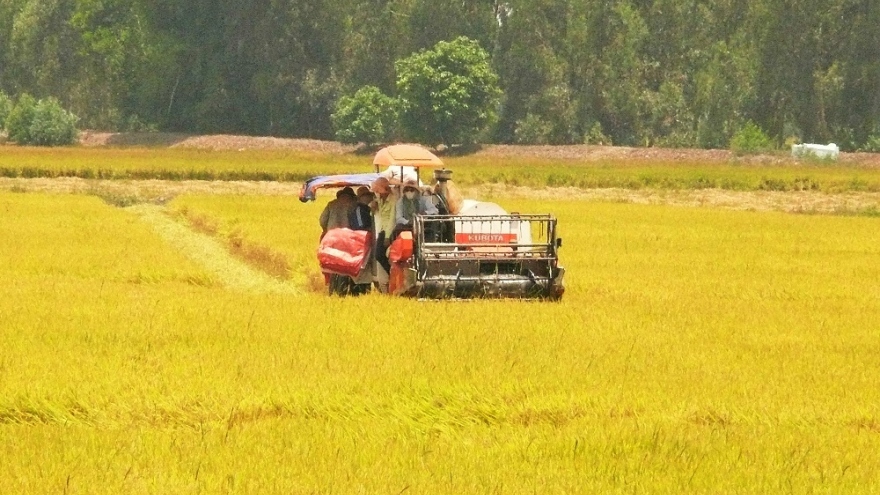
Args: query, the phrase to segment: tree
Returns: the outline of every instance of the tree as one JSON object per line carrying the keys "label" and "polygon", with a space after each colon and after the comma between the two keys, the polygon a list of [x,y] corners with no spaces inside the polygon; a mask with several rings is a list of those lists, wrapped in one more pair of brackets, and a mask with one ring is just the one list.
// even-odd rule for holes
{"label": "tree", "polygon": [[650,34],[646,23],[639,12],[627,0],[614,4],[607,20],[608,34],[602,56],[598,62],[600,66],[599,79],[604,87],[601,92],[600,100],[603,125],[616,144],[644,144],[646,105],[645,94],[648,88],[642,75],[645,71],[646,62],[642,51],[649,41]]}
{"label": "tree", "polygon": [[7,119],[6,125],[10,139],[22,145],[53,146],[71,144],[75,142],[77,135],[76,125],[77,117],[63,108],[56,98],[51,97],[46,99],[37,100],[28,94],[22,94]]}
{"label": "tree", "polygon": [[406,15],[402,19],[405,23],[408,41],[408,53],[433,46],[438,42],[464,36],[478,42],[483,46],[489,46],[492,40],[494,29],[498,26],[494,10],[494,1],[430,0],[397,1],[398,6]]}
{"label": "tree", "polygon": [[696,95],[691,107],[698,117],[696,129],[698,145],[703,148],[724,148],[738,129],[742,127],[748,115],[749,102],[754,101],[756,71],[755,57],[750,56],[749,40],[732,40],[732,47],[721,41],[704,50],[712,57],[696,72],[694,79],[696,83]]}
{"label": "tree", "polygon": [[7,117],[6,122],[6,128],[9,139],[20,144],[25,144],[31,141],[30,129],[30,125],[33,120],[35,108],[38,102],[29,94],[24,92],[17,100],[12,110]]}
{"label": "tree", "polygon": [[738,155],[758,153],[772,149],[772,144],[769,138],[757,124],[750,120],[744,124],[742,128],[735,132],[730,141],[730,149]]}
{"label": "tree", "polygon": [[73,109],[81,114],[87,112],[84,124],[91,128],[104,129],[137,130],[148,124],[158,124],[160,113],[155,111],[158,92],[152,89],[165,83],[160,81],[172,59],[164,60],[167,53],[174,53],[170,46],[162,46],[151,33],[147,15],[143,11],[143,3],[138,0],[78,0],[69,22],[79,39],[78,54],[81,60],[77,78],[68,98]]}
{"label": "tree", "polygon": [[398,96],[401,110],[401,123],[409,138],[427,144],[465,144],[474,142],[479,133],[494,121],[500,92],[497,75],[491,69],[487,52],[475,41],[465,37],[460,37],[452,41],[437,43],[433,50],[424,50],[396,62]]}
{"label": "tree", "polygon": [[41,146],[56,146],[73,144],[77,140],[76,116],[63,108],[57,99],[51,97],[37,102],[34,108],[29,132],[30,140],[26,143]]}
{"label": "tree", "polygon": [[[499,12],[499,27],[492,61],[500,76],[504,95],[494,137],[503,142],[568,144],[581,141],[577,118],[578,99],[582,96],[573,91],[570,84],[567,35],[572,32],[570,25],[572,10],[567,0],[517,0],[505,4],[507,8]],[[578,47],[584,49],[583,40],[577,40]]]}
{"label": "tree", "polygon": [[6,121],[8,116],[13,108],[13,102],[11,98],[2,91],[0,91],[0,129],[5,128]]}
{"label": "tree", "polygon": [[385,95],[376,86],[367,86],[360,88],[353,96],[343,96],[338,100],[335,111],[332,116],[336,139],[343,143],[363,143],[368,146],[388,140],[392,136],[396,115],[394,99]]}
{"label": "tree", "polygon": [[62,99],[69,93],[71,84],[77,77],[79,59],[75,50],[78,43],[76,33],[68,22],[75,5],[74,0],[26,0],[16,7],[9,40],[8,53],[2,71],[7,72],[11,82],[4,88],[14,94],[31,93],[39,96],[48,95],[55,95]]}

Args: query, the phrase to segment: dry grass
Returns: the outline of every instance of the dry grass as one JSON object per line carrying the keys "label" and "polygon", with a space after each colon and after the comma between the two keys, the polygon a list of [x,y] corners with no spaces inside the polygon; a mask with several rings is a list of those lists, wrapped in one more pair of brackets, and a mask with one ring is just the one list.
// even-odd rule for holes
{"label": "dry grass", "polygon": [[208,215],[191,212],[188,208],[184,207],[177,210],[177,215],[185,219],[194,231],[214,237],[221,237],[228,247],[231,254],[258,269],[274,277],[284,280],[288,279],[291,275],[292,270],[289,262],[283,254],[265,246],[253,242],[245,238],[243,233],[237,229],[226,232],[221,231],[223,226],[219,220]]}
{"label": "dry grass", "polygon": [[285,280],[290,277],[292,270],[290,264],[284,255],[269,248],[250,241],[244,238],[240,231],[233,231],[227,237],[232,254],[242,259],[261,270],[275,277]]}
{"label": "dry grass", "polygon": [[[201,225],[208,225],[212,235],[221,240],[236,257],[269,274],[313,291],[320,283],[320,292],[324,293],[323,282],[313,263],[315,246],[310,243],[303,245],[302,237],[309,230],[304,226],[290,228],[290,223],[302,216],[297,207],[302,204],[290,196],[200,195],[189,196],[183,195],[168,203],[171,211],[188,219],[196,229]],[[274,218],[272,222],[254,221],[255,217],[265,215]],[[204,204],[211,204],[214,208],[205,208]],[[317,225],[316,217],[309,223]]]}
{"label": "dry grass", "polygon": [[217,236],[219,229],[219,223],[215,220],[206,215],[191,213],[187,208],[183,208],[178,211],[178,214],[187,220],[190,227],[197,232],[212,236]]}

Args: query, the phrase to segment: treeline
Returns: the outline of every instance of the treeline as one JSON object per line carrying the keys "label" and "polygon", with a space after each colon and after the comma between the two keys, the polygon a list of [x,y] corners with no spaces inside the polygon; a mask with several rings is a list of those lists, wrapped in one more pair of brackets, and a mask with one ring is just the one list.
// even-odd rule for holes
{"label": "treeline", "polygon": [[483,142],[561,143],[601,142],[628,145],[727,147],[731,137],[751,120],[778,144],[791,140],[838,143],[845,150],[880,148],[880,4],[872,0],[265,0],[0,0],[0,90],[14,97],[26,93],[38,98],[54,98],[80,118],[79,127],[112,130],[150,130],[334,138],[332,116],[338,99],[370,85],[393,97],[397,87],[395,62],[443,41],[465,36],[476,41],[488,53],[502,92],[496,118],[480,137]]}

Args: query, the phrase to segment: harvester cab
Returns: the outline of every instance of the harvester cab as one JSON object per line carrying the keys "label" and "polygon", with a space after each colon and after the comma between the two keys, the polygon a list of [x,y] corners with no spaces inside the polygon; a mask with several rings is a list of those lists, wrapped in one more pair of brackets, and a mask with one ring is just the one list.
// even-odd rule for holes
{"label": "harvester cab", "polygon": [[[431,299],[488,297],[559,300],[564,292],[564,268],[559,265],[558,251],[562,243],[557,234],[557,220],[553,215],[509,213],[495,203],[450,197],[452,171],[444,168],[443,162],[427,149],[412,145],[397,145],[384,148],[373,157],[376,173],[318,177],[306,181],[300,196],[301,201],[313,200],[319,188],[368,185],[380,177],[386,177],[391,184],[401,185],[406,180],[420,183],[420,169],[433,168],[433,195],[439,214],[416,215],[411,227],[400,232],[387,250],[391,270],[387,274],[369,253],[373,246],[361,245],[368,242],[343,229],[324,237],[317,254],[323,271],[336,281],[340,277],[362,278],[367,269],[373,272],[375,281],[393,295]],[[345,293],[344,284],[330,284],[330,293]]]}

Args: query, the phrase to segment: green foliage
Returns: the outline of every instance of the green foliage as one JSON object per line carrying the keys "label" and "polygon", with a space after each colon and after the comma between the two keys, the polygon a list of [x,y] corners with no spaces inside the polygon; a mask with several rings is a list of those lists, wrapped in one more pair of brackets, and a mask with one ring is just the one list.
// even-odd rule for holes
{"label": "green foliage", "polygon": [[495,108],[501,93],[498,84],[498,77],[491,67],[488,53],[476,42],[465,37],[460,37],[452,41],[437,43],[433,50],[424,50],[409,57],[396,62],[398,95],[401,105],[401,123],[409,138],[430,145],[442,143],[447,145],[472,143],[477,135],[496,119]]}
{"label": "green foliage", "polygon": [[34,117],[31,127],[31,144],[43,146],[52,146],[73,144],[76,140],[78,133],[76,127],[77,117],[62,107],[57,99],[51,97],[38,101],[34,111]]}
{"label": "green foliage", "polygon": [[38,101],[29,94],[25,93],[20,96],[16,102],[12,110],[7,117],[6,122],[6,128],[9,139],[23,145],[31,141],[31,124],[34,118],[35,108]]}
{"label": "green foliage", "polygon": [[552,125],[541,117],[530,113],[523,119],[516,121],[515,138],[515,142],[519,144],[547,144],[549,141],[549,137],[552,131]]}
{"label": "green foliage", "polygon": [[[578,143],[595,121],[616,144],[726,148],[734,132],[751,118],[778,144],[793,136],[791,128],[802,141],[835,142],[848,152],[868,145],[880,116],[880,67],[875,48],[880,45],[880,11],[853,0],[832,0],[792,11],[783,1],[719,2],[559,0],[511,0],[487,2],[452,0],[417,0],[377,2],[371,0],[263,1],[256,8],[248,2],[186,2],[182,0],[0,0],[0,88],[16,94],[55,95],[91,129],[238,133],[332,139],[336,130],[331,119],[342,89],[376,86],[389,95],[406,93],[405,127],[410,137],[430,144],[472,141],[485,135],[502,142]],[[438,40],[476,40],[466,48],[454,41],[459,61],[478,53],[464,64],[438,62],[452,51]],[[497,77],[481,80],[471,61]]]}
{"label": "green foliage", "polygon": [[120,129],[123,132],[157,132],[158,128],[156,124],[144,122],[138,114],[131,114],[121,122]]}
{"label": "green foliage", "polygon": [[735,133],[730,141],[730,150],[737,154],[749,154],[769,151],[773,148],[770,139],[759,126],[752,121],[747,121],[740,130]]}
{"label": "green foliage", "polygon": [[649,115],[647,122],[651,127],[644,132],[653,138],[653,144],[658,146],[676,148],[695,147],[697,143],[695,129],[695,119],[684,94],[684,89],[681,85],[670,82],[664,82],[657,92],[648,92],[645,97],[646,111]]}
{"label": "green foliage", "polygon": [[861,151],[866,152],[876,153],[880,153],[880,135],[875,134],[869,137],[866,141],[864,145],[862,146]]}
{"label": "green foliage", "polygon": [[783,140],[783,149],[790,149],[793,145],[801,143],[803,133],[793,122],[784,122],[782,132]]}
{"label": "green foliage", "polygon": [[584,137],[584,144],[601,145],[609,146],[613,144],[611,138],[603,133],[601,124],[599,122],[595,122],[585,134]]}
{"label": "green foliage", "polygon": [[72,144],[76,141],[77,135],[76,123],[77,117],[63,108],[57,100],[52,97],[38,101],[26,94],[20,98],[7,119],[8,134],[10,139],[23,145],[54,146]]}
{"label": "green foliage", "polygon": [[875,126],[872,133],[868,136],[865,143],[858,149],[863,152],[880,153],[880,126]]}
{"label": "green foliage", "polygon": [[12,99],[7,95],[4,92],[0,91],[0,130],[5,128],[6,121],[14,106]]}
{"label": "green foliage", "polygon": [[164,74],[159,60],[163,58],[167,61],[174,52],[166,46],[161,46],[155,35],[143,26],[145,4],[138,0],[76,0],[69,23],[79,39],[77,47],[81,59],[79,89],[74,96],[65,98],[77,112],[83,113],[83,124],[93,129],[129,131],[128,121],[132,115],[137,121],[156,113],[155,99],[158,95],[149,93],[159,85]]}
{"label": "green foliage", "polygon": [[697,146],[696,133],[684,130],[675,130],[667,134],[657,138],[655,142],[656,146],[667,148],[692,148]]}
{"label": "green foliage", "polygon": [[354,95],[341,97],[336,104],[336,109],[332,116],[336,139],[343,143],[363,143],[368,146],[387,141],[392,137],[397,116],[394,99],[385,95],[376,86],[366,86],[359,89]]}
{"label": "green foliage", "polygon": [[729,144],[734,133],[743,123],[742,116],[748,108],[748,103],[754,100],[754,82],[756,70],[750,52],[750,47],[742,40],[743,46],[733,50],[726,42],[719,42],[708,50],[707,59],[696,75],[697,87],[692,110],[698,116],[696,128],[696,143],[699,147],[713,149],[722,148]]}
{"label": "green foliage", "polygon": [[[523,134],[534,133],[537,129],[534,124],[545,127],[537,138],[532,140],[533,144],[570,144],[578,142],[580,139],[575,127],[577,120],[576,116],[575,99],[569,87],[563,83],[558,83],[548,88],[529,99],[528,108],[529,112],[523,121],[518,121],[515,131],[517,142],[526,142],[522,140]],[[524,125],[533,129],[522,129]]]}
{"label": "green foliage", "polygon": [[645,123],[643,117],[646,112],[644,94],[648,83],[641,75],[646,69],[647,60],[642,57],[641,53],[649,41],[650,33],[645,19],[639,10],[627,2],[614,3],[609,14],[609,21],[612,25],[608,47],[601,62],[605,77],[603,90],[608,96],[603,111],[616,115],[613,124],[606,127],[616,142],[633,145],[642,144]]}

